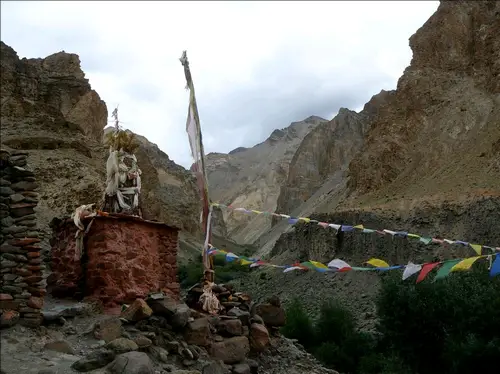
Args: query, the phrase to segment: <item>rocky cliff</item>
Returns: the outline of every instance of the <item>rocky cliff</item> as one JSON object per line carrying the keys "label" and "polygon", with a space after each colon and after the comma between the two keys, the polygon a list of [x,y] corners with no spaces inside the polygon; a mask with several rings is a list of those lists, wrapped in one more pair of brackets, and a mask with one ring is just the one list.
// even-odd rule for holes
{"label": "rocky cliff", "polygon": [[[320,133],[335,130],[332,123],[320,125],[305,138],[292,162],[288,180],[279,199],[281,208],[300,215],[338,224],[362,224],[378,231],[385,228],[496,246],[500,244],[500,3],[493,1],[447,2],[441,2],[437,12],[409,39],[413,54],[412,62],[399,80],[397,88],[376,105],[376,114],[371,117],[362,141],[357,141],[358,151],[351,155],[352,161],[341,163],[339,153],[332,155],[330,145],[336,142]],[[473,255],[472,249],[455,245],[447,247],[426,245],[406,239],[355,233],[339,233],[313,225],[300,224],[292,227],[285,222],[281,222],[260,238],[260,253],[280,264],[306,260],[328,261],[336,257],[358,264],[372,257],[382,258],[393,264]],[[377,291],[379,275],[359,272],[329,275],[312,272],[305,274],[284,274],[274,268],[253,273],[240,281],[243,289],[257,291],[262,298],[277,292],[286,301],[296,295],[314,311],[324,299],[340,300],[355,312],[363,328],[373,327],[375,312],[373,298]],[[295,169],[309,177],[301,185],[294,176]],[[360,117],[345,110],[343,114],[353,122]]]}
{"label": "rocky cliff", "polygon": [[[273,211],[276,209],[280,186],[287,179],[289,163],[301,142],[308,133],[326,120],[313,116],[302,121],[292,123],[289,127],[279,130],[274,130],[267,140],[251,148],[240,147],[226,154],[218,153],[207,154],[207,169],[210,187],[211,199],[215,201],[250,208]],[[242,244],[252,243],[264,232],[270,228],[271,221],[267,217],[253,216],[247,216],[237,213],[232,215],[224,211],[224,217],[228,236],[233,240]]]}
{"label": "rocky cliff", "polygon": [[354,155],[358,153],[363,144],[365,135],[371,124],[378,114],[379,108],[386,104],[393,94],[392,90],[388,92],[382,90],[379,94],[374,96],[365,106],[361,112],[357,113],[345,108],[341,108],[336,116],[330,121],[322,123],[306,135],[292,158],[289,168],[288,177],[286,181],[281,187],[276,211],[287,214],[292,212],[294,208],[304,203],[329,179],[334,176],[342,177]]}
{"label": "rocky cliff", "polygon": [[[29,164],[36,176],[39,187],[39,203],[36,211],[43,247],[48,250],[51,231],[48,225],[53,218],[71,214],[80,204],[99,203],[103,194],[105,182],[105,168],[108,151],[102,143],[103,130],[107,123],[108,112],[105,104],[91,87],[80,66],[78,55],[59,52],[42,59],[20,59],[12,48],[1,42],[1,146],[8,150],[29,150]],[[139,165],[143,172],[142,206],[144,215],[150,219],[160,220],[179,226],[187,232],[197,233],[199,214],[195,185],[190,173],[170,160],[167,155],[143,137],[139,137],[141,145],[137,155]]]}

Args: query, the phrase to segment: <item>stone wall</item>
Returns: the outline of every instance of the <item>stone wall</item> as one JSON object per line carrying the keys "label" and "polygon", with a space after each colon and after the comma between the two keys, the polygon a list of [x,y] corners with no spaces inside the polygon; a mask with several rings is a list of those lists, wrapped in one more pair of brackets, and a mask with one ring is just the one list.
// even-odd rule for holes
{"label": "stone wall", "polygon": [[[162,291],[178,299],[180,289],[177,277],[176,257],[178,249],[178,229],[159,223],[122,215],[96,216],[84,240],[84,252],[79,254],[75,241],[76,227],[71,220],[62,221],[54,225],[54,234],[52,252],[52,274],[49,286],[52,294],[59,297],[74,296],[100,300],[107,308],[132,302],[138,298],[145,298],[149,293]],[[86,218],[85,225],[89,224],[91,220]]]}
{"label": "stone wall", "polygon": [[45,293],[45,283],[42,273],[44,266],[40,257],[39,238],[37,227],[37,221],[34,209],[38,203],[38,195],[35,191],[38,187],[33,172],[26,169],[27,160],[27,153],[18,151],[10,153],[4,150],[0,150],[0,210],[1,228],[0,239],[1,259],[0,264],[1,270],[0,303],[1,323],[2,327],[13,325],[20,319],[21,323],[27,326],[39,326],[42,320],[41,310]]}

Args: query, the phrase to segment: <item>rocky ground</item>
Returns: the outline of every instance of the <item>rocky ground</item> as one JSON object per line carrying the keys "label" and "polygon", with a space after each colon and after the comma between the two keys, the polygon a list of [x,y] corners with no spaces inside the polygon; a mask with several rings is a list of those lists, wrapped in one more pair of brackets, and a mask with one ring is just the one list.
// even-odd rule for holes
{"label": "rocky ground", "polygon": [[[96,373],[149,374],[167,373],[182,374],[335,374],[336,372],[324,368],[310,355],[292,341],[279,335],[277,327],[285,322],[283,309],[279,308],[279,299],[273,298],[270,303],[255,304],[245,296],[219,288],[226,296],[218,294],[226,309],[217,316],[209,316],[162,295],[155,295],[146,301],[139,299],[123,311],[111,310],[103,314],[92,304],[47,298],[44,308],[44,325],[35,329],[15,325],[1,330],[1,374],[23,373],[30,374],[60,374],[81,372]],[[9,321],[1,321],[4,326]]]}

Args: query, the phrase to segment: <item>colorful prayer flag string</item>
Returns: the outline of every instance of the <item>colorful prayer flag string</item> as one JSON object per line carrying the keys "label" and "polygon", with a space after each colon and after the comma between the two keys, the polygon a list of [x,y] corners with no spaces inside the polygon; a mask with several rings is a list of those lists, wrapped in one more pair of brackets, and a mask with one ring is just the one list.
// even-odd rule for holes
{"label": "colorful prayer flag string", "polygon": [[386,229],[382,230],[376,230],[367,228],[360,224],[352,226],[323,222],[304,217],[292,217],[285,214],[266,212],[238,207],[236,208],[230,205],[226,205],[218,203],[212,203],[213,206],[219,207],[247,214],[265,214],[274,216],[280,218],[287,219],[289,224],[296,224],[300,222],[310,224],[316,224],[324,228],[331,228],[337,231],[346,232],[356,232],[370,234],[375,233],[381,235],[390,235],[393,237],[405,237],[409,239],[417,240],[426,245],[431,244],[449,245],[456,244],[472,248],[476,253],[477,255],[481,256],[483,252],[483,249],[487,249],[494,253],[496,252],[500,252],[500,246],[495,247],[484,245],[471,243],[460,240],[453,240],[428,237],[404,231],[395,231]]}
{"label": "colorful prayer flag string", "polygon": [[324,273],[329,272],[370,271],[387,271],[399,269],[403,269],[402,279],[405,280],[415,274],[419,273],[415,283],[422,282],[433,269],[438,268],[438,271],[433,281],[444,278],[452,272],[459,271],[468,271],[477,260],[484,258],[490,260],[490,276],[493,277],[500,275],[500,257],[498,253],[459,259],[453,259],[421,264],[415,264],[410,261],[407,265],[396,265],[390,266],[386,261],[376,258],[372,258],[365,262],[372,267],[355,267],[340,259],[334,259],[326,265],[320,262],[312,260],[288,265],[275,265],[262,260],[238,255],[211,246],[207,254],[211,256],[224,255],[227,262],[239,261],[242,266],[249,265],[251,267],[268,266],[278,268],[282,268],[284,273],[299,270],[306,271],[313,270]]}

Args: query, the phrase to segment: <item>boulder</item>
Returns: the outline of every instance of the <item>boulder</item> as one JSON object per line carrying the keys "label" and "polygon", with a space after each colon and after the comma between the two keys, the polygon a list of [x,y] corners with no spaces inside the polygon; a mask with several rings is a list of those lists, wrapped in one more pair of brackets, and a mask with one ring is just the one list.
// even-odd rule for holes
{"label": "boulder", "polygon": [[157,361],[161,363],[168,363],[168,351],[165,349],[161,347],[155,346],[149,346],[147,350],[153,358]]}
{"label": "boulder", "polygon": [[210,343],[211,331],[209,322],[207,318],[199,318],[187,324],[187,328],[185,334],[185,339],[188,344],[191,344],[203,346],[208,346]]}
{"label": "boulder", "polygon": [[114,361],[110,365],[107,369],[110,373],[115,374],[154,374],[154,370],[153,363],[147,354],[142,352],[130,352],[118,355]]}
{"label": "boulder", "polygon": [[4,310],[0,317],[0,328],[9,327],[10,327],[16,324],[19,320],[20,316],[19,312],[11,310]]}
{"label": "boulder", "polygon": [[112,351],[104,349],[100,349],[94,351],[77,361],[72,364],[71,367],[73,369],[80,372],[86,372],[98,369],[103,367],[113,361],[115,357],[115,353]]}
{"label": "boulder", "polygon": [[234,307],[227,312],[227,315],[230,316],[236,317],[241,320],[242,324],[244,325],[248,325],[249,323],[250,317],[250,313],[246,311],[241,310],[239,307]]}
{"label": "boulder", "polygon": [[243,334],[243,329],[242,322],[238,319],[230,319],[228,320],[221,320],[217,325],[217,332],[222,335],[229,336],[239,336]]}
{"label": "boulder", "polygon": [[129,307],[122,312],[121,317],[129,321],[133,321],[135,322],[143,320],[149,318],[153,313],[152,309],[148,305],[143,299],[136,299]]}
{"label": "boulder", "polygon": [[135,338],[134,337],[134,342],[136,343],[140,350],[151,346],[152,345],[152,341],[150,339],[143,335],[140,335]]}
{"label": "boulder", "polygon": [[204,366],[202,370],[202,374],[230,374],[230,372],[221,361],[217,361],[208,364]]}
{"label": "boulder", "polygon": [[107,319],[99,322],[95,325],[94,332],[94,337],[98,340],[103,340],[107,343],[111,342],[111,341],[121,337],[122,333],[122,323],[119,319],[114,317],[114,318]]}
{"label": "boulder", "polygon": [[250,345],[253,350],[257,352],[261,352],[267,348],[270,344],[270,340],[269,333],[266,327],[261,324],[253,323],[250,327],[250,335],[249,339],[250,341]]}
{"label": "boulder", "polygon": [[246,356],[250,351],[249,341],[247,337],[242,336],[240,337],[235,337],[219,342],[213,343],[210,348],[210,355],[214,358],[222,361],[226,364],[234,364],[240,362],[244,360]]}
{"label": "boulder", "polygon": [[133,341],[129,339],[121,337],[116,339],[115,339],[108,343],[105,347],[106,348],[113,351],[118,354],[126,353],[131,351],[135,351],[139,349],[138,345]]}
{"label": "boulder", "polygon": [[242,364],[237,364],[233,366],[232,373],[235,374],[251,374],[251,370],[249,365],[245,363],[240,363]]}
{"label": "boulder", "polygon": [[264,322],[266,326],[275,327],[280,327],[286,325],[286,317],[284,309],[278,306],[268,303],[266,304],[261,304],[256,307],[256,313],[261,317]]}
{"label": "boulder", "polygon": [[166,317],[167,319],[174,329],[181,329],[185,327],[188,322],[191,312],[190,308],[186,304],[178,302],[168,296],[163,296],[163,298],[150,298],[146,301],[151,308],[154,314]]}

